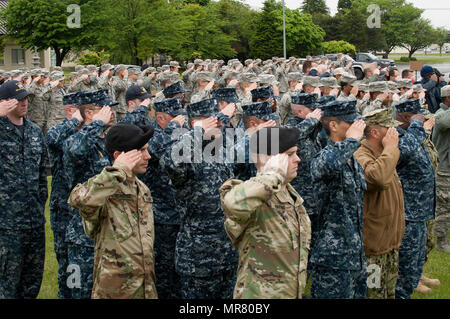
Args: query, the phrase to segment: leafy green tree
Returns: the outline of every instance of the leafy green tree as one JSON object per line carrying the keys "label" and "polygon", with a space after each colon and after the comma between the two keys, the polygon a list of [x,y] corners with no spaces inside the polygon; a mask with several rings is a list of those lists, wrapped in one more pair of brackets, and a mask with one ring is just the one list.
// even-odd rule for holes
{"label": "leafy green tree", "polygon": [[302,13],[308,13],[312,15],[317,13],[328,14],[329,14],[329,9],[326,4],[325,0],[304,0],[300,8]]}
{"label": "leafy green tree", "polygon": [[78,60],[78,64],[83,65],[88,65],[92,64],[95,65],[100,66],[104,63],[105,63],[109,60],[110,56],[109,54],[104,52],[104,50],[103,50],[99,52],[90,51],[85,53],[80,56]]}
{"label": "leafy green tree", "polygon": [[450,31],[442,27],[438,27],[440,28],[435,29],[435,34],[434,39],[435,37],[435,43],[439,45],[440,53],[441,56],[442,54],[442,49],[445,44],[445,43],[450,42]]}
{"label": "leafy green tree", "polygon": [[432,44],[436,39],[436,33],[431,24],[429,20],[420,18],[415,21],[414,25],[414,29],[411,35],[403,42],[402,46],[408,50],[409,54],[409,60],[416,51],[425,47]]}
{"label": "leafy green tree", "polygon": [[348,54],[352,56],[356,56],[356,50],[355,46],[345,41],[328,41],[330,42],[325,42],[322,44],[324,52],[325,53],[343,53]]}
{"label": "leafy green tree", "polygon": [[338,14],[341,16],[341,20],[339,22],[340,39],[344,40],[352,44],[356,47],[358,51],[368,51],[368,42],[369,40],[367,32],[366,15],[361,12],[354,7],[350,9],[345,10],[343,14]]}
{"label": "leafy green tree", "polygon": [[339,0],[338,3],[337,7],[338,11],[341,11],[343,9],[350,9],[352,6],[353,0]]}

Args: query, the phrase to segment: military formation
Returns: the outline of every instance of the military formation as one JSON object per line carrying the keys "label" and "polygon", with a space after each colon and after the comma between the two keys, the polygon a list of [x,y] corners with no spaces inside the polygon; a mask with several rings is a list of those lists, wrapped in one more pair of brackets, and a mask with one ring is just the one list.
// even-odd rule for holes
{"label": "military formation", "polygon": [[[255,298],[333,298],[408,299],[414,291],[428,293],[441,282],[423,276],[423,267],[432,248],[449,253],[448,233],[450,220],[450,87],[439,72],[426,64],[421,71],[421,82],[417,82],[410,71],[364,63],[364,78],[358,80],[351,65],[342,53],[333,62],[324,56],[244,60],[200,60],[181,65],[176,60],[160,67],[119,65],[78,66],[66,77],[61,68],[0,71],[0,207],[0,298],[37,298],[42,281],[45,251],[44,209],[49,196],[50,220],[58,266],[58,299],[117,298],[206,299]],[[305,296],[306,282],[311,281],[311,295]]]}

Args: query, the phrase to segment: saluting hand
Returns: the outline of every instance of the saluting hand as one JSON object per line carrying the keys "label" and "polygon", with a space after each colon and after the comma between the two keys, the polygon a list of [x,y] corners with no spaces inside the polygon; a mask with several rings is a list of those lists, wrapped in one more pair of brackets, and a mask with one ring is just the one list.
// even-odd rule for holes
{"label": "saluting hand", "polygon": [[100,111],[93,116],[93,121],[98,120],[102,121],[105,125],[110,122],[112,115],[113,114],[110,107],[108,106],[104,106]]}
{"label": "saluting hand", "polygon": [[346,133],[346,138],[355,138],[353,139],[361,140],[363,136],[364,130],[366,126],[365,122],[361,120],[357,120],[359,121],[355,121],[348,129]]}
{"label": "saluting hand", "polygon": [[306,118],[312,118],[316,119],[320,121],[322,116],[322,112],[321,109],[315,109],[315,110],[307,115]]}
{"label": "saluting hand", "polygon": [[428,119],[430,120],[425,121],[423,125],[424,129],[428,130],[432,130],[432,127],[433,129],[435,123],[435,119],[433,118]]}
{"label": "saluting hand", "polygon": [[230,118],[231,118],[235,115],[237,107],[235,103],[230,103],[220,112]]}
{"label": "saluting hand", "polygon": [[177,122],[181,128],[182,126],[183,128],[183,125],[185,121],[185,116],[183,115],[179,115],[175,117],[169,122]]}
{"label": "saluting hand", "polygon": [[78,110],[73,113],[71,118],[76,118],[79,122],[83,122],[83,119],[81,115],[79,108]]}
{"label": "saluting hand", "polygon": [[281,171],[285,177],[287,173],[288,163],[288,155],[285,153],[280,153],[278,154],[270,157],[265,164],[262,170],[263,174],[272,172]]}
{"label": "saluting hand", "polygon": [[391,146],[398,147],[399,140],[398,135],[398,131],[393,127],[392,127],[388,129],[386,134],[384,138],[382,140],[382,144],[384,148]]}
{"label": "saluting hand", "polygon": [[131,171],[137,165],[142,158],[142,153],[139,151],[135,149],[127,152],[123,152],[116,158],[115,163],[120,163],[126,165]]}
{"label": "saluting hand", "polygon": [[18,101],[15,99],[11,99],[9,100],[4,100],[0,102],[0,117],[6,116],[9,113],[18,106]]}

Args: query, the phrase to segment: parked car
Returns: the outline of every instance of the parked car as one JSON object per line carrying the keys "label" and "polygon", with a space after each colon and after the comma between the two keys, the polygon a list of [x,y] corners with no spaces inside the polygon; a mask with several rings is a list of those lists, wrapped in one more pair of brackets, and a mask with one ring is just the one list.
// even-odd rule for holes
{"label": "parked car", "polygon": [[380,67],[382,67],[391,66],[391,67],[395,66],[395,61],[390,59],[381,59],[370,53],[358,53],[356,56],[355,60],[356,62],[367,63],[377,62]]}

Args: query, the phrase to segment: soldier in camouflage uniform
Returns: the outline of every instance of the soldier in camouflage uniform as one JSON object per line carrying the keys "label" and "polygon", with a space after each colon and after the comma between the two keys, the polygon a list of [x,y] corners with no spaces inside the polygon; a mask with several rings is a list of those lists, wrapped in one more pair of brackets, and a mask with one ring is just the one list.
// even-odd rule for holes
{"label": "soldier in camouflage uniform", "polygon": [[397,120],[404,123],[401,127],[397,128],[399,132],[399,139],[400,159],[397,166],[397,171],[401,181],[404,195],[405,209],[405,231],[399,251],[399,271],[395,295],[396,299],[409,299],[420,279],[423,269],[426,250],[426,221],[434,219],[435,201],[435,173],[427,151],[423,143],[426,137],[426,133],[423,127],[423,115],[425,110],[421,109],[419,100],[415,99],[402,102],[396,105],[397,111]]}
{"label": "soldier in camouflage uniform", "polygon": [[250,91],[258,87],[259,79],[255,74],[251,73],[241,73],[238,77],[239,87],[237,90],[237,94],[240,101],[241,101],[242,105],[247,105],[251,103],[252,103],[252,97]]}
{"label": "soldier in camouflage uniform", "polygon": [[165,72],[158,76],[158,79],[160,82],[161,87],[159,92],[156,95],[153,101],[153,102],[157,102],[161,101],[166,98],[165,97],[163,91],[165,88],[179,81],[179,74],[174,72]]}
{"label": "soldier in camouflage uniform", "polygon": [[58,298],[63,299],[71,298],[71,291],[67,286],[67,269],[68,265],[67,246],[65,240],[66,229],[72,217],[72,212],[67,206],[67,200],[70,192],[63,160],[63,145],[66,139],[77,132],[83,119],[77,107],[78,103],[78,92],[63,96],[63,104],[65,105],[66,117],[61,123],[52,127],[46,134],[45,139],[48,150],[52,179],[49,207],[50,211],[50,222],[54,237],[54,248],[58,264]]}
{"label": "soldier in camouflage uniform", "polygon": [[110,158],[114,158],[114,165],[104,168],[101,173],[91,178],[86,183],[76,185],[69,198],[69,204],[80,212],[83,219],[83,226],[87,235],[95,241],[95,254],[92,298],[98,299],[137,298],[157,298],[155,283],[154,258],[153,247],[154,235],[152,203],[153,199],[147,186],[135,176],[145,172],[150,158],[147,142],[153,134],[153,127],[139,127],[129,124],[119,123],[110,129],[106,138],[106,145]]}
{"label": "soldier in camouflage uniform", "polygon": [[[231,106],[219,112],[217,99],[210,99],[187,105],[187,111],[193,129],[187,132],[164,153],[160,160],[168,172],[173,185],[177,191],[181,202],[186,203],[186,209],[181,216],[180,231],[177,238],[175,259],[176,263],[176,269],[181,279],[181,298],[186,299],[227,299],[232,297],[232,293],[236,278],[235,273],[239,256],[229,240],[223,227],[224,215],[220,205],[219,187],[229,178],[233,176],[233,165],[224,161],[216,163],[206,158],[200,161],[180,160],[173,156],[180,147],[188,147],[190,152],[194,146],[194,153],[203,152],[209,141],[204,135],[221,124],[223,129],[229,122],[230,116],[234,113],[235,107]],[[220,153],[225,149],[219,148]],[[219,118],[219,124],[215,118]]]}
{"label": "soldier in camouflage uniform", "polygon": [[365,298],[367,287],[367,274],[362,237],[363,205],[363,194],[366,189],[366,185],[363,169],[353,154],[359,147],[365,125],[356,111],[356,101],[336,101],[327,104],[323,107],[322,122],[329,138],[328,145],[313,158],[311,164],[311,175],[318,197],[318,209],[317,236],[311,249],[311,256],[309,261],[312,267],[311,298]]}
{"label": "soldier in camouflage uniform", "polygon": [[363,98],[362,100],[358,101],[357,108],[360,113],[364,116],[366,113],[370,113],[376,110],[389,108],[393,114],[392,110],[389,106],[390,101],[389,98],[389,94],[390,90],[386,81],[379,81],[375,82],[371,82],[369,85],[370,99]]}
{"label": "soldier in camouflage uniform", "polygon": [[36,73],[37,77],[33,80],[28,89],[31,94],[29,98],[29,111],[26,118],[35,123],[40,127],[43,132],[46,130],[47,114],[47,103],[44,98],[44,94],[46,94],[50,87],[45,83],[44,72],[40,71]]}
{"label": "soldier in camouflage uniform", "polygon": [[[231,179],[224,183],[220,189],[221,201],[226,216],[225,229],[234,246],[239,250],[239,265],[236,285],[234,291],[234,298],[252,299],[269,298],[301,298],[306,285],[306,271],[310,239],[310,224],[308,216],[302,204],[303,200],[289,183],[296,175],[299,159],[296,153],[298,134],[297,129],[277,128],[263,128],[253,135],[251,145],[256,146],[251,149],[252,156],[264,155],[264,160],[256,160],[258,168],[258,175],[246,181]],[[264,149],[258,147],[260,140],[268,148]],[[271,139],[276,133],[278,138],[275,142]]]}
{"label": "soldier in camouflage uniform", "polygon": [[128,79],[128,71],[126,68],[126,66],[121,64],[121,65],[116,66],[115,71],[117,75],[113,77],[111,87],[112,95],[113,99],[119,103],[114,109],[116,116],[116,121],[120,121],[127,112],[128,108],[125,98],[125,93],[129,86]]}
{"label": "soldier in camouflage uniform", "polygon": [[98,79],[98,88],[101,89],[108,89],[109,94],[111,95],[112,93],[112,85],[113,73],[114,69],[112,65],[110,64],[105,64],[101,66],[101,74]]}
{"label": "soldier in camouflage uniform", "polygon": [[240,105],[240,101],[237,96],[235,88],[219,88],[212,91],[212,97],[218,100],[219,105],[219,109],[220,111],[226,107],[231,103],[235,104],[237,108],[236,113],[236,115],[231,118],[230,124],[235,128],[239,127],[243,128],[243,125],[241,121],[241,117],[236,118],[238,107]]}
{"label": "soldier in camouflage uniform", "polygon": [[97,76],[91,74],[89,70],[87,69],[82,69],[82,70],[78,72],[79,76],[70,86],[69,89],[69,93],[73,92],[84,91],[97,90],[98,88],[98,81]]}
{"label": "soldier in camouflage uniform", "polygon": [[337,96],[337,100],[350,101],[356,101],[356,97],[357,93],[358,92],[356,83],[355,83],[357,79],[354,75],[348,73],[344,73],[340,79],[341,91],[338,97]]}
{"label": "soldier in camouflage uniform", "polygon": [[[111,161],[105,146],[104,136],[104,132],[113,122],[113,114],[109,106],[115,104],[109,99],[105,97],[106,90],[88,92],[80,92],[80,111],[84,120],[84,124],[81,130],[71,136],[64,142],[63,149],[63,160],[66,166],[66,170],[68,178],[69,189],[73,189],[78,183],[84,183],[90,178],[101,172],[104,167],[111,165]],[[85,234],[82,224],[81,217],[77,211],[73,211],[72,218],[66,230],[66,242],[68,246],[68,261],[69,265],[66,271],[70,273],[68,280],[68,286],[72,291],[72,298],[79,299],[87,299],[91,297],[94,257],[94,242]]]}
{"label": "soldier in camouflage uniform", "polygon": [[196,85],[196,92],[194,93],[193,94],[191,98],[190,103],[194,103],[205,99],[210,99],[211,97],[211,92],[213,89],[215,82],[215,81],[210,72],[198,72],[195,79]]}
{"label": "soldier in camouflage uniform", "polygon": [[61,72],[56,71],[50,75],[51,82],[50,83],[50,89],[45,96],[48,96],[47,105],[47,129],[49,129],[55,125],[59,124],[65,117],[65,111],[63,105],[63,97],[65,93],[63,88],[65,83],[65,75]]}
{"label": "soldier in camouflage uniform", "polygon": [[301,92],[301,86],[300,84],[302,80],[302,75],[299,73],[288,73],[287,78],[289,86],[287,92],[281,96],[280,102],[278,105],[278,112],[281,121],[281,125],[286,125],[288,118],[291,113],[291,96],[297,94]]}
{"label": "soldier in camouflage uniform", "polygon": [[1,209],[0,220],[0,299],[36,298],[40,290],[44,269],[45,245],[45,222],[44,211],[48,193],[45,165],[46,149],[43,134],[37,125],[24,118],[27,111],[27,97],[30,93],[25,90],[20,82],[14,81],[8,81],[0,87],[0,205]]}

